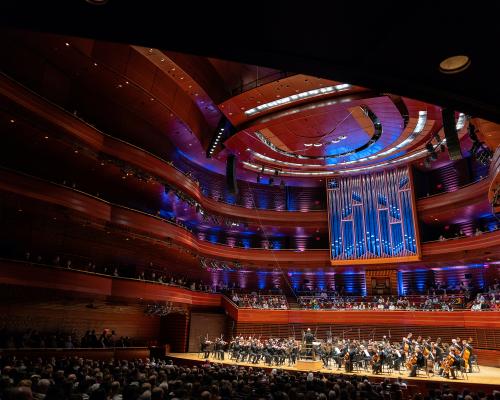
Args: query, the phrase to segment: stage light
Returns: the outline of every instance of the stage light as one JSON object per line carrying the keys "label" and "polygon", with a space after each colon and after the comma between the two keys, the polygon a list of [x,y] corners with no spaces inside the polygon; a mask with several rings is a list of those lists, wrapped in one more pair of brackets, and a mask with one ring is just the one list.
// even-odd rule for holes
{"label": "stage light", "polygon": [[256,178],[256,182],[259,183],[260,183],[260,178],[261,180],[260,174],[257,174]]}

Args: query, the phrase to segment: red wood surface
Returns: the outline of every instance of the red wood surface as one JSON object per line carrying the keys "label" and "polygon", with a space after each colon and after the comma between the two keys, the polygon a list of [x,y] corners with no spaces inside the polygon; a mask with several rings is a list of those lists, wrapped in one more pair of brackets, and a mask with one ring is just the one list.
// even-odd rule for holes
{"label": "red wood surface", "polygon": [[121,360],[133,360],[139,358],[143,360],[150,357],[150,349],[143,347],[131,347],[129,348],[115,348],[97,349],[85,348],[63,349],[0,349],[0,355],[5,356],[13,355],[18,358],[31,357],[33,358],[38,357],[46,358],[55,357],[81,357],[85,359],[98,360],[108,360],[112,359]]}
{"label": "red wood surface", "polygon": [[[294,310],[270,310],[236,309],[237,322],[244,323],[289,324],[293,323],[326,324],[377,325],[403,325],[430,326],[479,327],[493,329],[500,329],[500,312],[480,312],[464,311],[444,312],[404,311],[328,311]],[[226,309],[231,317],[235,314],[235,309],[231,310],[232,305],[225,303]]]}
{"label": "red wood surface", "polygon": [[[277,261],[285,266],[290,265],[296,267],[311,265],[315,267],[323,267],[330,264],[328,250],[308,250],[304,251],[288,250],[244,249],[214,244],[195,238],[191,233],[180,227],[169,223],[161,219],[113,204],[77,191],[28,176],[2,170],[0,174],[0,190],[14,193],[27,197],[58,205],[83,213],[87,216],[154,238],[166,239],[166,237],[200,254],[207,256],[232,260],[241,260],[248,264],[253,263],[260,265],[269,264],[270,260]],[[459,239],[427,243],[422,246],[422,251],[426,261],[430,261],[440,257],[444,257],[449,260],[454,252],[456,258],[461,258],[473,255],[472,251],[491,249],[497,251],[500,247],[500,230],[479,236],[469,237]]]}
{"label": "red wood surface", "polygon": [[20,286],[46,288],[50,289],[70,291],[85,294],[93,294],[107,296],[113,296],[134,299],[145,299],[163,301],[169,301],[186,304],[213,307],[219,307],[221,303],[221,295],[194,291],[186,289],[157,283],[140,281],[123,278],[113,278],[108,276],[92,274],[78,271],[59,268],[45,267],[27,263],[2,260],[0,264],[0,283]]}

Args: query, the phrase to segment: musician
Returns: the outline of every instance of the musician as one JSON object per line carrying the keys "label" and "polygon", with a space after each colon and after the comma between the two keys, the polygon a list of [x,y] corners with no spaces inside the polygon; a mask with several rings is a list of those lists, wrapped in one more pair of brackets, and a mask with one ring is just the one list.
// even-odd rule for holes
{"label": "musician", "polygon": [[473,349],[470,343],[466,339],[462,339],[462,349],[463,349],[460,355],[460,356],[464,361],[464,365],[468,370],[469,373],[472,373],[472,355]]}
{"label": "musician", "polygon": [[303,337],[303,338],[305,345],[305,350],[306,352],[305,356],[312,359],[314,358],[313,353],[313,341],[315,341],[315,337],[312,333],[310,328],[307,328],[307,330]]}
{"label": "musician", "polygon": [[445,377],[450,378],[450,374],[452,379],[456,379],[455,369],[460,368],[461,358],[457,355],[458,350],[454,346],[450,346],[448,355],[443,360],[440,366],[439,374]]}
{"label": "musician", "polygon": [[407,358],[412,351],[412,332],[408,333],[407,337],[403,337],[402,342],[403,354],[403,361],[406,361]]}
{"label": "musician", "polygon": [[371,353],[368,348],[364,347],[366,346],[362,344],[361,346],[360,344],[360,352],[362,356],[363,366],[366,368],[372,361],[372,359],[375,353],[372,351]]}
{"label": "musician", "polygon": [[224,360],[224,347],[226,344],[226,342],[221,337],[216,339],[214,345],[214,349],[215,357],[220,360]]}
{"label": "musician", "polygon": [[204,358],[207,359],[209,358],[210,352],[210,345],[212,342],[207,339],[209,338],[206,337],[202,339],[201,344],[201,350],[204,354]]}
{"label": "musician", "polygon": [[408,363],[411,364],[411,370],[409,376],[412,377],[416,377],[417,375],[417,369],[420,368],[424,368],[425,366],[425,358],[420,347],[421,346],[415,346],[415,351],[412,356]]}
{"label": "musician", "polygon": [[398,342],[394,347],[393,349],[390,349],[393,360],[393,366],[394,370],[399,371],[401,370],[401,365],[403,362],[403,353],[401,347],[401,346]]}
{"label": "musician", "polygon": [[382,373],[382,367],[385,356],[382,347],[377,347],[379,348],[375,348],[374,354],[371,361],[372,361],[372,370],[374,374]]}
{"label": "musician", "polygon": [[345,371],[348,372],[353,372],[353,364],[354,358],[356,354],[356,348],[351,344],[350,344],[344,356],[345,364]]}

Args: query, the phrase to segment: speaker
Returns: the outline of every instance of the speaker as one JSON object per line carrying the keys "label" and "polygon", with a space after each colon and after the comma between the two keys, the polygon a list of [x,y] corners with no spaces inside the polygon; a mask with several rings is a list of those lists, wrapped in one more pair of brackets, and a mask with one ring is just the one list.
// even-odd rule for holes
{"label": "speaker", "polygon": [[442,117],[444,133],[445,133],[447,147],[450,160],[457,160],[463,158],[461,150],[457,132],[456,130],[455,113],[452,109],[444,108],[442,110]]}
{"label": "speaker", "polygon": [[235,195],[238,193],[237,181],[236,176],[236,159],[235,155],[230,154],[227,158],[226,165],[226,182],[229,192]]}

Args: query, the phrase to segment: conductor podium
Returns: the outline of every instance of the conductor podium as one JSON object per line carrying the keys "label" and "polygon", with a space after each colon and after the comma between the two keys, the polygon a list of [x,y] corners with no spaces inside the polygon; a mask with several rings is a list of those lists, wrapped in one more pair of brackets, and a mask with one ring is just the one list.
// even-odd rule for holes
{"label": "conductor podium", "polygon": [[299,359],[296,363],[296,367],[298,370],[311,371],[319,371],[323,367],[323,363],[321,360],[317,360]]}

